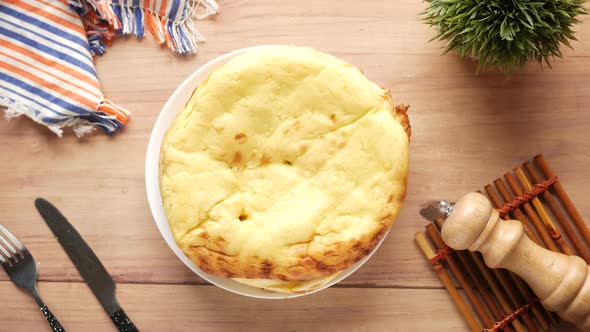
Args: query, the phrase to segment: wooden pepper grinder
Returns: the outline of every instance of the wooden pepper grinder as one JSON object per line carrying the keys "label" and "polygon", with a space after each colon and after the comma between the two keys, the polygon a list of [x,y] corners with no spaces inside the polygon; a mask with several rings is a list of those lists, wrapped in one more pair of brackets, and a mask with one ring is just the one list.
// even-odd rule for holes
{"label": "wooden pepper grinder", "polygon": [[572,322],[585,331],[590,331],[590,268],[582,258],[563,254],[550,251],[539,246],[528,238],[521,223],[515,220],[500,220],[498,211],[494,209],[486,197],[477,193],[469,193],[461,198],[452,209],[442,228],[442,238],[447,245],[456,250],[463,250],[478,251],[482,253],[486,264],[491,268],[505,268],[515,273],[527,282],[546,308],[559,314],[563,319]]}

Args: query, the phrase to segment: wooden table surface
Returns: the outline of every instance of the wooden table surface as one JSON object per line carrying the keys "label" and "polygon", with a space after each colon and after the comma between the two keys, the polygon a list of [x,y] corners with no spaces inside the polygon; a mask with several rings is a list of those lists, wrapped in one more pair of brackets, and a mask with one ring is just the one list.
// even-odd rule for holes
{"label": "wooden table surface", "polygon": [[[590,22],[577,26],[579,42],[572,43],[575,50],[565,50],[565,59],[555,61],[552,70],[542,71],[533,65],[506,81],[498,72],[476,75],[473,63],[453,55],[440,56],[442,43],[427,43],[434,33],[421,23],[419,15],[426,4],[413,0],[382,1],[323,0],[325,1],[220,0],[222,11],[215,19],[196,23],[208,40],[201,45],[196,56],[178,57],[165,48],[155,47],[152,38],[118,40],[96,64],[106,96],[133,112],[127,128],[112,138],[100,133],[78,140],[70,131],[62,140],[26,118],[0,123],[0,221],[27,245],[39,264],[39,290],[63,325],[71,331],[115,331],[112,324],[34,208],[33,199],[41,195],[55,203],[91,245],[117,283],[119,301],[142,331],[462,331],[468,328],[414,242],[413,235],[426,224],[417,214],[419,204],[425,200],[441,198],[453,199],[466,192],[477,189],[536,153],[543,152],[583,215],[590,216],[590,201],[586,195],[590,186]],[[289,44],[310,46],[335,55],[362,68],[368,77],[391,90],[396,102],[409,104],[412,127],[411,170],[406,203],[389,236],[373,258],[352,276],[330,289],[303,298],[277,301],[251,299],[227,292],[205,283],[181,263],[164,242],[153,221],[145,194],[144,163],[148,138],[160,110],[175,88],[190,74],[210,59],[232,50],[258,44]],[[44,331],[48,330],[31,297],[13,286],[4,273],[0,273],[0,331]]]}

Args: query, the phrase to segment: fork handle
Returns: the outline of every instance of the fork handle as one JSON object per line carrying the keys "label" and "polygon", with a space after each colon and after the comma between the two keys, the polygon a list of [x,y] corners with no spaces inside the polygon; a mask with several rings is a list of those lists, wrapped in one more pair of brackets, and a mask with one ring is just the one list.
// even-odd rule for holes
{"label": "fork handle", "polygon": [[48,308],[47,305],[43,305],[40,309],[47,321],[53,332],[65,332],[65,330],[57,319]]}
{"label": "fork handle", "polygon": [[135,326],[134,324],[126,314],[122,308],[119,309],[109,316],[116,326],[119,332],[139,332],[139,331]]}

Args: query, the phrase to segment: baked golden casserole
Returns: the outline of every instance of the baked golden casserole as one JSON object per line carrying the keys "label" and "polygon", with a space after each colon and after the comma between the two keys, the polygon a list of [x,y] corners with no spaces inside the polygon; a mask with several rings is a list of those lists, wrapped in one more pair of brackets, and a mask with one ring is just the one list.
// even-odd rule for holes
{"label": "baked golden casserole", "polygon": [[405,109],[393,107],[389,93],[369,80],[355,67],[334,57],[308,48],[284,46],[274,46],[252,49],[231,59],[199,86],[167,132],[161,148],[160,169],[160,187],[166,215],[177,244],[194,263],[207,273],[230,278],[255,286],[283,292],[303,292],[320,287],[341,271],[368,255],[390,228],[405,197],[408,170],[409,124]]}

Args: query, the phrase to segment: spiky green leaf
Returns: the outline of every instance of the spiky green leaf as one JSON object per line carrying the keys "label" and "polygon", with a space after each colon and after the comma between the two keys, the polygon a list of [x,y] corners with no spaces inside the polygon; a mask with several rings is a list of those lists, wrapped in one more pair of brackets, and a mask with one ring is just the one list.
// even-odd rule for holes
{"label": "spiky green leaf", "polygon": [[425,0],[429,5],[422,15],[426,23],[438,31],[433,40],[447,40],[444,53],[455,51],[460,55],[478,59],[478,72],[495,67],[500,68],[507,76],[531,62],[549,65],[552,58],[562,56],[560,49],[562,44],[571,48],[570,40],[575,40],[574,25],[580,22],[579,17],[588,13],[584,7],[585,0],[538,0],[534,1],[520,0]]}

